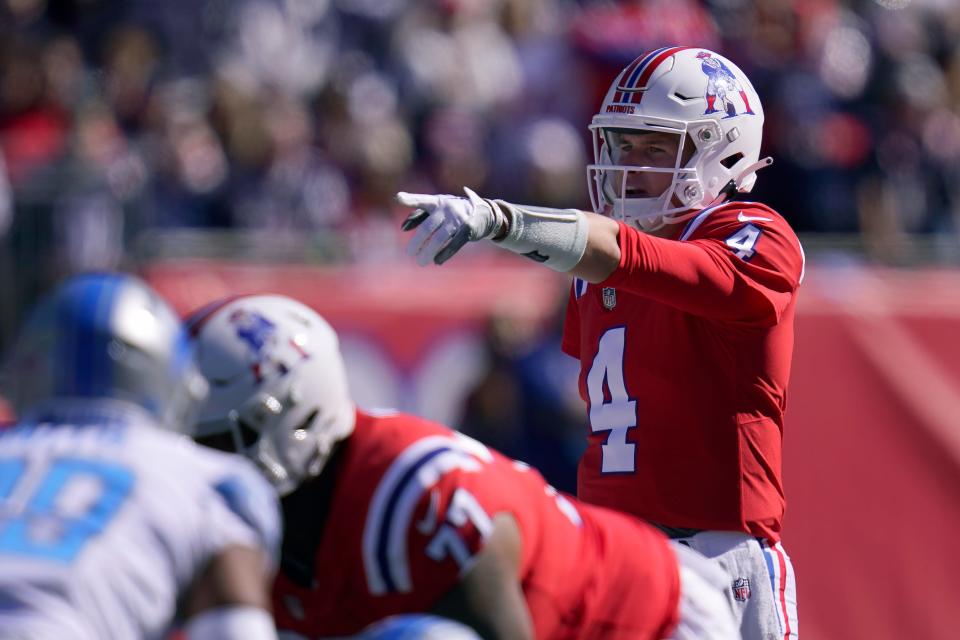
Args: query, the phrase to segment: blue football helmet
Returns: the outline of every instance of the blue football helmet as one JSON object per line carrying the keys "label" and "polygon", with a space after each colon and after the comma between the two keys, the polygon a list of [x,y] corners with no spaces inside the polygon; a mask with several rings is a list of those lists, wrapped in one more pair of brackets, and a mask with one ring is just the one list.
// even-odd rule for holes
{"label": "blue football helmet", "polygon": [[143,281],[130,275],[99,273],[73,276],[39,304],[25,325],[6,363],[5,391],[20,417],[36,416],[54,403],[65,401],[105,400],[125,401],[143,408],[167,428],[186,432],[207,393],[207,385],[194,360],[192,345],[182,324],[168,304]]}

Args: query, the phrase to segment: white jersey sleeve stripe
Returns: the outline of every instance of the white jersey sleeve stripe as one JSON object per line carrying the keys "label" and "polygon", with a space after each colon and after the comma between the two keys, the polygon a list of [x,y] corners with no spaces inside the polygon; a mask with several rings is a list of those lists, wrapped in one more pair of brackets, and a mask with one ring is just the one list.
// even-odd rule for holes
{"label": "white jersey sleeve stripe", "polygon": [[462,469],[468,471],[475,471],[479,469],[479,462],[464,452],[452,449],[440,452],[422,465],[416,472],[414,479],[402,488],[394,516],[388,522],[388,530],[380,534],[387,540],[386,553],[389,566],[389,575],[393,578],[397,592],[408,593],[412,588],[407,552],[407,536],[414,510],[422,495],[445,474],[454,469]]}
{"label": "white jersey sleeve stripe", "polygon": [[721,204],[705,208],[695,217],[690,221],[679,239],[681,241],[687,240],[706,219],[710,214],[711,212],[727,203],[723,203]]}
{"label": "white jersey sleeve stripe", "polygon": [[801,261],[801,271],[799,277],[798,284],[802,284],[805,276],[805,270],[806,262],[805,253],[802,244],[798,237],[797,241],[798,247],[800,251]]}
{"label": "white jersey sleeve stripe", "polygon": [[453,437],[433,436],[416,442],[405,450],[391,465],[376,489],[368,511],[363,535],[362,552],[368,587],[372,595],[381,595],[391,592],[408,592],[412,589],[407,554],[407,536],[414,509],[422,495],[446,473],[454,469],[479,470],[479,461]]}
{"label": "white jersey sleeve stripe", "polygon": [[380,530],[382,529],[386,503],[390,496],[393,486],[398,483],[402,475],[425,454],[436,449],[448,446],[449,438],[435,436],[420,440],[409,447],[391,464],[378,486],[370,503],[365,524],[362,543],[362,553],[368,586],[372,594],[384,594],[387,589],[384,575],[377,565],[376,556],[377,539]]}
{"label": "white jersey sleeve stripe", "polygon": [[574,278],[574,287],[575,297],[578,299],[582,297],[586,293],[587,287],[587,282],[579,278]]}

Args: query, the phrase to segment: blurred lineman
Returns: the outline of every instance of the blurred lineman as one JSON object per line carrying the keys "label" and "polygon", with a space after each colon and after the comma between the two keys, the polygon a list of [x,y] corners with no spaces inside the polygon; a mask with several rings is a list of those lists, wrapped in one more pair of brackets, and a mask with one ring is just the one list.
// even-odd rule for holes
{"label": "blurred lineman", "polygon": [[686,548],[674,548],[657,530],[626,515],[569,501],[546,484],[539,473],[445,427],[403,413],[362,413],[354,407],[347,385],[336,334],[322,318],[301,303],[278,295],[230,299],[197,312],[191,322],[201,369],[211,382],[211,393],[197,429],[197,440],[221,449],[243,452],[255,461],[282,496],[285,532],[280,572],[274,590],[274,610],[278,629],[310,637],[355,633],[372,622],[403,612],[429,612],[467,624],[484,638],[595,638],[640,640],[646,638],[737,638],[735,623],[722,593],[725,577],[713,564]]}
{"label": "blurred lineman", "polygon": [[166,637],[173,622],[183,622],[186,639],[276,639],[268,594],[280,538],[279,509],[274,491],[247,460],[202,448],[183,435],[169,432],[188,424],[208,388],[192,359],[192,348],[178,319],[162,299],[137,278],[120,275],[88,275],[72,278],[43,303],[25,327],[9,363],[12,393],[21,421],[0,435],[0,638],[40,640],[98,640]]}
{"label": "blurred lineman", "polygon": [[720,563],[730,573],[728,596],[740,620],[744,639],[798,637],[794,572],[779,541],[785,502],[781,479],[782,429],[791,359],[796,292],[803,278],[804,256],[795,234],[779,214],[763,204],[728,200],[738,192],[751,191],[756,171],[773,161],[759,158],[764,114],[758,97],[744,73],[725,57],[700,48],[670,47],[643,54],[619,73],[591,125],[595,162],[587,168],[595,213],[522,206],[481,198],[466,188],[467,197],[399,193],[398,202],[416,209],[404,223],[404,230],[416,229],[407,249],[422,264],[445,262],[467,242],[485,239],[575,277],[568,305],[563,350],[581,361],[580,392],[588,406],[590,432],[578,475],[578,495],[583,500],[638,515]]}

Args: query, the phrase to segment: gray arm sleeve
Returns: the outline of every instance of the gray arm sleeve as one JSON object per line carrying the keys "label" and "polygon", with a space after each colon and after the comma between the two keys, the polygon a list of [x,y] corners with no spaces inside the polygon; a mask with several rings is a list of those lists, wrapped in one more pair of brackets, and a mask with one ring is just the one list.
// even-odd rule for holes
{"label": "gray arm sleeve", "polygon": [[501,211],[509,222],[509,229],[505,237],[494,242],[504,248],[532,259],[560,272],[566,272],[574,268],[581,260],[586,248],[589,225],[586,215],[581,211],[574,209],[556,209],[512,204],[501,200],[488,201],[491,206]]}

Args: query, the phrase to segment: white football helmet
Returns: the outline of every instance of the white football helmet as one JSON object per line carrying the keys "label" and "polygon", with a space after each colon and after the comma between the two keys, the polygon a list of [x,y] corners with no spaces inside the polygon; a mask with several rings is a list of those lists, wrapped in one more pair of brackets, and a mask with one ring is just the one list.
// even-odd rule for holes
{"label": "white football helmet", "polygon": [[336,332],[320,315],[301,303],[283,296],[266,295],[228,299],[196,312],[188,322],[195,340],[198,363],[210,386],[209,398],[202,408],[195,432],[197,441],[224,450],[239,452],[253,459],[281,495],[289,494],[306,479],[320,474],[336,443],[351,435],[355,422],[355,407],[349,392]]}
{"label": "white football helmet", "polygon": [[[594,211],[632,223],[645,232],[693,217],[701,209],[721,202],[736,191],[747,192],[753,188],[757,170],[772,163],[772,158],[759,159],[764,116],[760,100],[749,80],[737,66],[725,58],[709,50],[689,47],[667,47],[641,55],[621,72],[611,86],[598,113],[589,127],[594,146],[594,164],[588,165],[587,174]],[[680,145],[675,165],[669,168],[618,164],[611,137],[617,134],[657,132],[679,135]],[[661,195],[652,197],[627,197],[627,173],[647,171],[670,173],[673,181]],[[685,146],[693,143],[695,150],[688,163],[682,164]]]}

